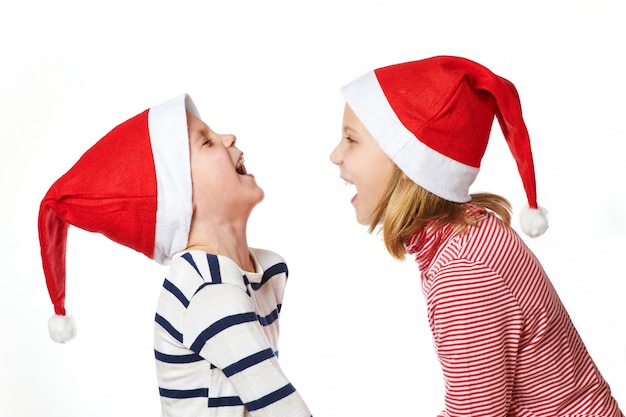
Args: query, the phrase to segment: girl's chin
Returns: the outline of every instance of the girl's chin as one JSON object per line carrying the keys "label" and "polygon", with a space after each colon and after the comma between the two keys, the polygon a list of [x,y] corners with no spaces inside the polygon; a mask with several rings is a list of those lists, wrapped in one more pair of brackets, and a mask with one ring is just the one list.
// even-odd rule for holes
{"label": "girl's chin", "polygon": [[367,216],[362,214],[357,211],[356,214],[356,220],[358,224],[365,226],[369,226],[370,224],[370,217],[368,214]]}
{"label": "girl's chin", "polygon": [[373,210],[365,212],[363,211],[365,210],[360,209],[356,206],[354,206],[355,211],[355,215],[357,223],[361,225],[370,227],[372,224],[372,219],[374,214]]}

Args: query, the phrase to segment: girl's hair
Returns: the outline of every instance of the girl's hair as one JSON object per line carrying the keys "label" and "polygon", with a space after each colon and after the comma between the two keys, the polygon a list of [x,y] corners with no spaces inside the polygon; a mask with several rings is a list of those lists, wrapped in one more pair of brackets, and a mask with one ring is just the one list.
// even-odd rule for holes
{"label": "girl's hair", "polygon": [[436,196],[415,183],[411,180],[396,166],[391,178],[381,199],[371,216],[369,232],[373,233],[380,223],[384,242],[388,251],[394,258],[402,260],[406,254],[406,249],[405,245],[410,236],[426,224],[432,222],[433,227],[441,227],[450,223],[462,231],[469,226],[476,226],[474,218],[466,213],[465,204],[473,204],[495,213],[509,228],[511,216],[511,205],[505,198],[494,194],[486,193],[471,194],[471,203],[455,203]]}

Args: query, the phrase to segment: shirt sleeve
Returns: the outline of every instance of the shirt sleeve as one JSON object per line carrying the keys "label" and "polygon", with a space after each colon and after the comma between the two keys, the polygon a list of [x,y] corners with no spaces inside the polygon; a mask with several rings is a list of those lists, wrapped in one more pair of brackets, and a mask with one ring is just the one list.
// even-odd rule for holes
{"label": "shirt sleeve", "polygon": [[461,260],[451,262],[436,274],[427,297],[429,321],[437,354],[442,367],[445,383],[445,409],[440,415],[445,417],[468,416],[506,417],[511,400],[516,361],[516,354],[522,329],[522,314],[515,299],[500,277],[484,265]]}
{"label": "shirt sleeve", "polygon": [[223,283],[205,285],[192,297],[186,311],[184,321],[184,343],[192,350],[222,370],[253,417],[275,417],[279,416],[298,417],[309,417],[311,414],[303,400],[282,371],[274,352],[258,321],[254,303],[243,288],[232,284]]}

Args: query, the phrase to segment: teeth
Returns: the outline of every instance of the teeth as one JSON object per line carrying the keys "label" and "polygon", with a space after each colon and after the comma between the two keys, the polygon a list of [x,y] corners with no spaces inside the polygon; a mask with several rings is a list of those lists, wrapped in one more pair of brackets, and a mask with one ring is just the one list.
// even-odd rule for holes
{"label": "teeth", "polygon": [[239,159],[236,165],[236,170],[238,174],[244,175],[247,173],[244,164],[245,161],[244,161],[243,157]]}

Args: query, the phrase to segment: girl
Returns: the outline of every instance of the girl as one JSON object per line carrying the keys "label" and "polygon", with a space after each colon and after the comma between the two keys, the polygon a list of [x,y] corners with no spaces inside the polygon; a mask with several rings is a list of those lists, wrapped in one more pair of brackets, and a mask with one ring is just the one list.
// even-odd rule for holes
{"label": "girl", "polygon": [[236,136],[216,134],[202,121],[190,97],[183,95],[147,110],[116,127],[86,152],[76,164],[50,188],[40,206],[39,225],[42,260],[48,288],[56,313],[50,320],[50,334],[55,341],[64,342],[75,336],[74,320],[65,313],[65,244],[69,225],[100,233],[163,264],[171,264],[162,287],[154,323],[154,350],[163,417],[186,416],[311,416],[309,410],[278,364],[278,321],[288,271],[283,259],[271,251],[248,248],[246,234],[247,221],[252,210],[264,197],[263,191],[245,168],[242,153],[235,145]]}
{"label": "girl", "polygon": [[393,257],[402,260],[407,253],[414,256],[420,270],[432,335],[445,380],[445,409],[439,416],[564,416],[623,417],[606,382],[594,364],[540,263],[510,226],[511,206],[503,197],[486,193],[469,195],[469,188],[476,177],[488,140],[493,120],[496,115],[517,164],[530,205],[522,214],[522,230],[530,236],[540,236],[547,228],[545,210],[537,205],[534,169],[528,135],[522,116],[518,94],[513,84],[477,63],[462,58],[441,56],[381,68],[364,75],[341,89],[346,101],[343,122],[343,139],[330,155],[345,181],[355,185],[357,193],[352,199],[358,221],[369,226],[370,233],[380,226],[386,248]]}

